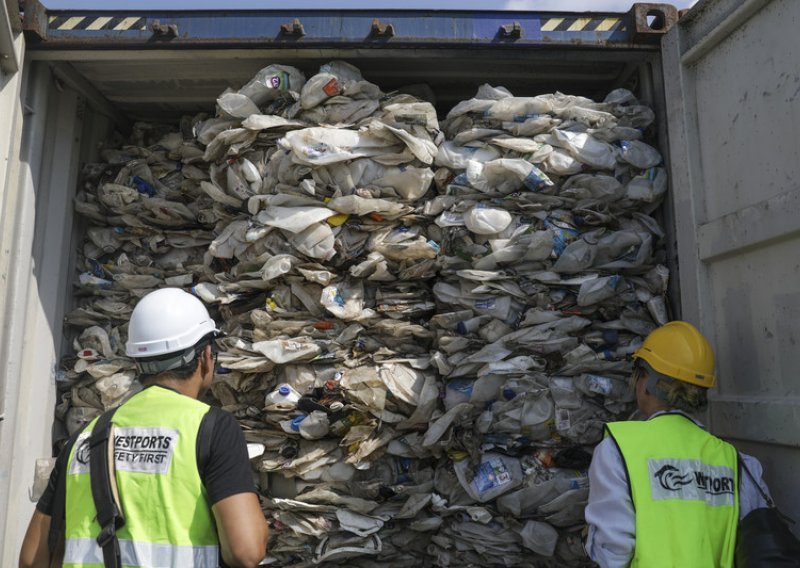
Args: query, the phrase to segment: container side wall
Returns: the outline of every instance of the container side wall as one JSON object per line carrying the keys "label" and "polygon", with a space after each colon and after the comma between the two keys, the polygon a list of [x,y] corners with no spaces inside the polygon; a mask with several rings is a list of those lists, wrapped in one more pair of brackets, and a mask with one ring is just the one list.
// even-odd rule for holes
{"label": "container side wall", "polygon": [[664,56],[681,297],[683,318],[696,323],[711,339],[716,349],[719,380],[709,411],[710,428],[760,458],[765,466],[765,476],[780,507],[794,518],[800,517],[800,497],[794,489],[800,462],[800,442],[795,434],[800,430],[800,350],[800,142],[796,134],[800,126],[800,64],[796,28],[800,21],[800,3],[790,0],[710,0],[699,4],[664,38]]}
{"label": "container side wall", "polygon": [[24,99],[25,116],[22,127],[18,175],[7,187],[17,195],[12,221],[13,232],[4,238],[3,245],[12,251],[4,300],[7,310],[3,318],[5,337],[3,344],[4,352],[5,416],[0,451],[4,455],[15,457],[3,463],[2,487],[6,511],[1,565],[14,565],[27,522],[34,508],[28,496],[33,478],[33,464],[37,458],[51,455],[52,412],[56,401],[55,374],[61,349],[63,316],[66,302],[72,221],[72,197],[75,189],[82,129],[79,96],[73,91],[61,88],[46,65],[34,64],[29,66]]}

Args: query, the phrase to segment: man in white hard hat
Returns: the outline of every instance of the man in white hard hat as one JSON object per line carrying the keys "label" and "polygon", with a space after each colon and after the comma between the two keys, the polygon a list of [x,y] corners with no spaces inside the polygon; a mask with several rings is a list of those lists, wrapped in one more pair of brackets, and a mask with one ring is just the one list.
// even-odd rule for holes
{"label": "man in white hard hat", "polygon": [[[673,321],[654,330],[634,354],[634,379],[639,410],[646,420],[608,423],[606,438],[596,447],[589,472],[590,492],[585,515],[588,525],[587,554],[603,568],[646,567],[704,567],[733,566],[738,522],[754,509],[767,505],[768,491],[761,478],[762,468],[756,459],[737,452],[733,446],[707,432],[692,416],[705,407],[707,390],[716,382],[713,350],[705,337],[689,322]],[[744,474],[740,476],[739,457]]]}
{"label": "man in white hard hat", "polygon": [[[119,515],[102,527],[97,521],[104,506],[96,507],[97,476],[90,441],[96,445],[95,428],[100,432],[103,418],[91,422],[59,457],[46,492],[39,501],[25,537],[19,566],[50,566],[51,557],[62,555],[65,566],[127,566],[218,567],[220,555],[227,566],[257,566],[266,554],[268,529],[253,482],[244,435],[233,416],[198,400],[210,386],[214,374],[216,325],[199,299],[179,289],[167,288],[152,292],[140,300],[131,316],[125,353],[135,359],[144,389],[119,407],[111,417],[113,446],[113,468],[109,483]],[[51,525],[60,527],[63,510],[63,551],[54,551]]]}

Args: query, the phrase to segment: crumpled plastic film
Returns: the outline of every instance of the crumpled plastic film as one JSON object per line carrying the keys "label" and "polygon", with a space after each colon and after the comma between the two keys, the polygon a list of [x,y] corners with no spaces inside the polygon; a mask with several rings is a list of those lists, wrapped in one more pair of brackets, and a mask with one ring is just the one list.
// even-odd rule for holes
{"label": "crumpled plastic film", "polygon": [[384,93],[350,64],[334,60],[309,77],[291,66],[269,64],[244,86],[220,94],[215,112],[184,118],[177,127],[138,123],[127,143],[111,142],[101,152],[103,162],[85,166],[74,208],[88,226],[78,253],[74,308],[65,317],[74,345],[57,376],[61,401],[55,413],[70,433],[138,390],[133,362],[123,354],[127,322],[135,302],[152,289],[175,285],[198,295],[225,332],[209,400],[233,413],[243,426],[271,528],[269,565],[425,566],[579,566],[589,563],[579,547],[591,455],[607,421],[627,417],[633,408],[630,356],[648,332],[669,319],[663,231],[655,216],[668,186],[660,152],[647,143],[655,113],[622,88],[600,102],[560,93],[517,97],[503,87],[479,86],[475,97],[457,104],[441,122],[432,103],[401,92]]}

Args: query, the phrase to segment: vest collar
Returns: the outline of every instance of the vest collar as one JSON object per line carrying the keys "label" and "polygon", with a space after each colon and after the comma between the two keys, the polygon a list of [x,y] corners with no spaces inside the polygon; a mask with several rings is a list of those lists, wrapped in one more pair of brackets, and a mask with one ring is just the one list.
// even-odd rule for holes
{"label": "vest collar", "polygon": [[152,384],[146,386],[142,389],[145,390],[154,387],[156,387],[171,391],[177,394],[184,396],[186,395],[184,395],[175,389],[161,384],[156,383],[152,383]]}
{"label": "vest collar", "polygon": [[674,410],[660,411],[656,412],[647,419],[648,421],[653,419],[659,416],[668,415],[679,415],[684,417],[691,421],[696,425],[701,428],[705,430],[706,429],[705,425],[694,417],[687,413],[676,409],[672,409]]}

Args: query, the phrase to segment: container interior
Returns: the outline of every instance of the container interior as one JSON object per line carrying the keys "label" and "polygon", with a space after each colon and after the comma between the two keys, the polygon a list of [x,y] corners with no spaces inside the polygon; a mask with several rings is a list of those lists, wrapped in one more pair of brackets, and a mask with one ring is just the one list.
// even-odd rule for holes
{"label": "container interior", "polygon": [[[656,112],[656,130],[650,138],[668,162],[665,107],[660,54],[655,50],[587,48],[566,49],[562,46],[552,49],[462,48],[358,49],[278,49],[109,50],[55,51],[28,49],[21,98],[25,120],[22,127],[20,191],[32,195],[31,216],[26,221],[33,245],[30,274],[18,278],[35,312],[21,308],[16,317],[21,327],[20,376],[29,377],[5,403],[6,419],[0,427],[10,427],[16,416],[28,442],[22,447],[8,448],[15,456],[9,485],[2,488],[11,511],[24,511],[30,506],[27,494],[12,495],[10,487],[29,487],[34,460],[49,455],[67,435],[62,422],[53,420],[53,410],[58,403],[59,366],[62,355],[71,353],[72,336],[63,324],[64,315],[75,306],[75,257],[86,230],[82,220],[73,213],[72,200],[79,186],[82,164],[99,160],[99,149],[114,137],[124,136],[136,120],[173,122],[198,112],[213,113],[216,99],[226,88],[239,88],[260,69],[274,63],[298,67],[310,78],[322,64],[341,59],[358,67],[364,77],[386,91],[411,88],[416,95],[432,98],[441,119],[455,103],[471,98],[482,83],[505,87],[518,97],[559,91],[601,100],[614,88],[627,87]],[[679,317],[672,206],[668,200],[659,222],[668,229],[667,256],[672,273],[670,295],[673,317]],[[11,542],[22,539],[19,530],[9,525],[3,529]],[[37,407],[35,415],[25,414],[25,404]],[[9,409],[11,399],[18,408]]]}

